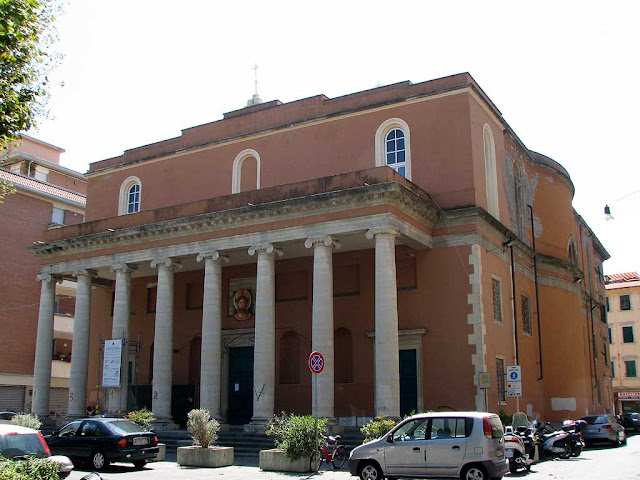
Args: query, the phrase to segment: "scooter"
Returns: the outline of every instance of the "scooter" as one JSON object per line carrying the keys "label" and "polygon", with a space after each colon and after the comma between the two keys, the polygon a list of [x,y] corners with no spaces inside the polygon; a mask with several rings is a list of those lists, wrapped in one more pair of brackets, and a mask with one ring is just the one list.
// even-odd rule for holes
{"label": "scooter", "polygon": [[533,434],[533,428],[526,415],[521,412],[517,412],[512,418],[512,425],[505,428],[505,454],[509,462],[509,467],[512,474],[516,473],[518,469],[523,468],[528,472],[531,470],[531,465],[538,460],[538,452],[536,443]]}
{"label": "scooter", "polygon": [[541,459],[556,458],[568,459],[571,455],[572,451],[570,434],[562,430],[555,431],[549,422],[538,426],[535,434],[537,438],[539,453]]}
{"label": "scooter", "polygon": [[570,436],[571,450],[571,457],[577,457],[581,454],[582,450],[585,446],[582,436],[582,432],[586,429],[587,424],[585,421],[581,420],[576,421],[572,420],[565,420],[562,427],[563,431],[568,432]]}

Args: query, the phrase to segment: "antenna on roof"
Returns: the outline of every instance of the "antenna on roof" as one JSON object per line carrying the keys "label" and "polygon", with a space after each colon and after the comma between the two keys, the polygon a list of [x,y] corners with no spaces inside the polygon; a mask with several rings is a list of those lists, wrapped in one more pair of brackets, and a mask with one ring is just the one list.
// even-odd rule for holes
{"label": "antenna on roof", "polygon": [[256,63],[252,68],[254,70],[255,92],[251,99],[247,101],[247,106],[251,106],[256,105],[262,103],[262,101],[258,94],[258,82],[257,71],[259,67]]}

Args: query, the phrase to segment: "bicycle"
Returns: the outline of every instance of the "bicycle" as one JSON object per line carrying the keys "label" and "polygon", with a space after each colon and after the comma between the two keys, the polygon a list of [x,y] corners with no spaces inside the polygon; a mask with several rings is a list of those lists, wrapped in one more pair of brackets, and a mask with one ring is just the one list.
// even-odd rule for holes
{"label": "bicycle", "polygon": [[347,459],[347,453],[344,445],[339,445],[340,435],[332,436],[322,436],[327,442],[324,446],[319,446],[318,451],[312,454],[310,460],[310,471],[319,471],[323,461],[332,463],[334,470],[340,469],[343,466]]}

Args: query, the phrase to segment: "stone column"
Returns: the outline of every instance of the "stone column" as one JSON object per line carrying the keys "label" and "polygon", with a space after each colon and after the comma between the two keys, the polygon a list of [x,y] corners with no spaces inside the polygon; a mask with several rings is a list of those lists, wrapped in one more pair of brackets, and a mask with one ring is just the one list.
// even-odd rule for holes
{"label": "stone column", "polygon": [[375,238],[375,388],[376,416],[384,415],[399,418],[400,412],[399,357],[397,294],[395,254],[395,237],[399,234],[394,227],[376,227],[366,232],[367,239]]}
{"label": "stone column", "polygon": [[180,263],[170,258],[160,258],[152,261],[151,268],[158,268],[157,300],[156,307],[153,369],[152,410],[157,420],[155,424],[157,428],[172,429],[177,427],[172,421],[171,411],[172,389],[173,336],[173,307],[174,285],[174,271],[181,267]]}
{"label": "stone column", "polygon": [[120,368],[121,377],[119,388],[108,388],[108,412],[114,415],[127,410],[128,388],[128,363],[129,357],[128,353],[129,343],[131,287],[131,275],[136,267],[128,264],[121,263],[112,265],[111,271],[116,273],[114,304],[111,340],[122,339],[122,352]]}
{"label": "stone column", "polygon": [[274,413],[275,383],[275,266],[274,255],[282,255],[282,251],[270,244],[262,244],[249,248],[249,255],[257,255],[257,272],[255,314],[254,380],[253,411],[252,424],[259,428],[266,426],[266,422],[272,418]]}
{"label": "stone column", "polygon": [[222,348],[221,338],[222,328],[222,262],[228,262],[230,258],[215,251],[198,254],[197,261],[205,261],[205,271],[203,301],[202,338],[200,397],[200,408],[208,409],[213,418],[220,419],[221,362]]}
{"label": "stone column", "polygon": [[37,276],[37,280],[42,282],[41,287],[35,358],[33,384],[32,412],[41,417],[49,417],[49,403],[51,383],[51,371],[53,348],[53,327],[55,307],[55,284],[59,279],[53,275],[42,274]]}
{"label": "stone column", "polygon": [[70,378],[68,415],[69,421],[86,416],[86,399],[89,356],[90,338],[89,334],[90,324],[90,314],[92,283],[92,278],[96,272],[88,270],[80,270],[73,273],[77,280],[77,287],[74,320]]}
{"label": "stone column", "polygon": [[[312,383],[312,402],[317,394],[318,417],[326,417],[334,421],[334,373],[335,369],[334,352],[333,286],[332,259],[332,249],[340,246],[339,242],[330,236],[317,236],[309,238],[305,241],[305,247],[314,249],[312,324],[312,351],[319,351],[325,357],[325,364],[323,372],[317,375],[317,383],[315,378]],[[312,404],[312,412],[314,412],[315,405]]]}

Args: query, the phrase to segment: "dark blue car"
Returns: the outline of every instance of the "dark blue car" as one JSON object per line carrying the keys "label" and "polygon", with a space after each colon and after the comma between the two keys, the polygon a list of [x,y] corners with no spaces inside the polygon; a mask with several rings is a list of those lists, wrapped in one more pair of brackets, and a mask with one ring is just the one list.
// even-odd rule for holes
{"label": "dark blue car", "polygon": [[45,437],[52,453],[69,457],[75,462],[88,462],[93,469],[100,470],[107,466],[112,462],[124,462],[133,463],[136,468],[142,468],[148,460],[153,459],[159,451],[157,438],[153,432],[144,431],[140,426],[128,420],[120,418],[88,418],[75,421],[66,425],[61,429]]}

